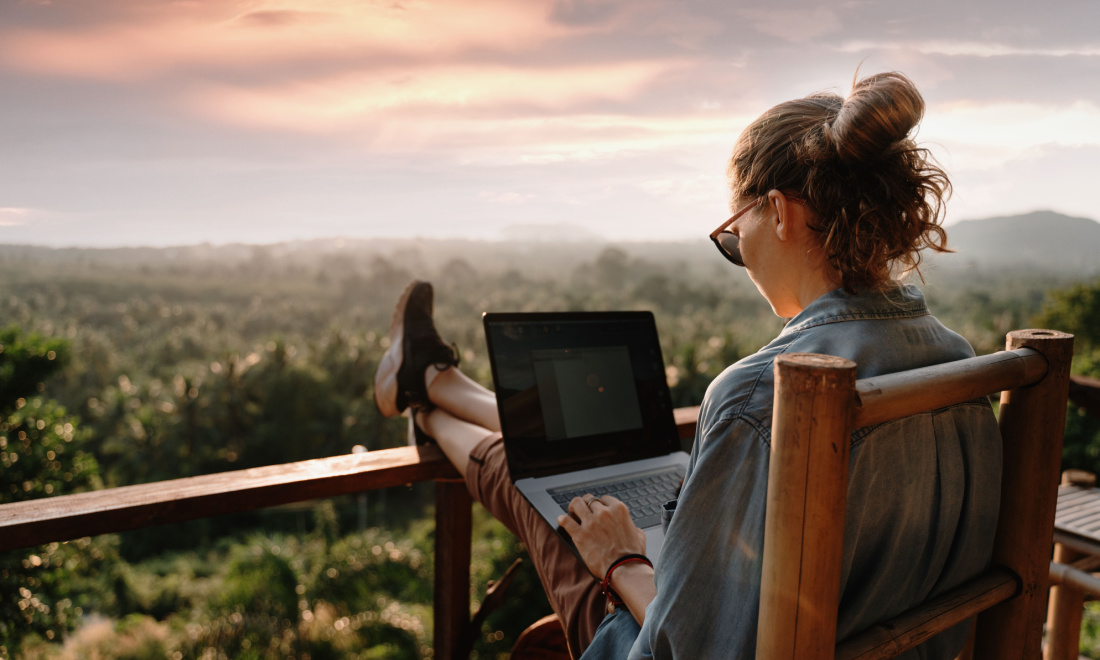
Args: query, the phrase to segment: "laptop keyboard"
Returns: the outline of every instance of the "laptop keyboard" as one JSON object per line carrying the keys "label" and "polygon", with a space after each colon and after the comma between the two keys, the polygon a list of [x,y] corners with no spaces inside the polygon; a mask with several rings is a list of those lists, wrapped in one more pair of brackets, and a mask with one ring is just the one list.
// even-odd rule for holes
{"label": "laptop keyboard", "polygon": [[641,529],[660,522],[663,503],[675,499],[684,477],[684,468],[677,466],[657,470],[621,476],[612,479],[568,486],[547,490],[564,511],[568,512],[569,502],[574,498],[589,493],[596,496],[611,495],[624,502],[630,511],[633,520]]}

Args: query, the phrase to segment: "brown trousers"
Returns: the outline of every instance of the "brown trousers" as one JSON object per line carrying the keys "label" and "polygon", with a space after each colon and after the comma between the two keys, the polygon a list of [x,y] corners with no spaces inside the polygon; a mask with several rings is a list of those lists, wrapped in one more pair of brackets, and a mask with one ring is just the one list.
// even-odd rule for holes
{"label": "brown trousers", "polygon": [[526,546],[551,605],[564,626],[571,654],[578,658],[591,642],[597,628],[606,614],[607,601],[600,589],[599,583],[565,543],[513,485],[509,472],[501,435],[495,432],[478,444],[471,453],[465,481],[471,496],[479,502]]}

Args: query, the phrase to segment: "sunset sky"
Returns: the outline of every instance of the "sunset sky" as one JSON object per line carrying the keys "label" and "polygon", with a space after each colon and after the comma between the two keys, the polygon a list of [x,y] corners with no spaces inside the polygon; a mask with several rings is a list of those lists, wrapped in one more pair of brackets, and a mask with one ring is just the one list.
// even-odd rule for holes
{"label": "sunset sky", "polygon": [[751,119],[775,103],[827,88],[845,95],[855,71],[903,70],[918,84],[929,106],[919,135],[953,175],[956,189],[947,221],[1046,209],[1100,219],[1094,199],[1100,170],[1100,1],[754,2],[696,0],[178,0],[0,0],[0,243],[95,246],[285,241],[299,238],[398,236],[502,238],[514,227],[573,225],[606,237],[638,240],[703,238],[727,213],[724,164],[736,135]]}

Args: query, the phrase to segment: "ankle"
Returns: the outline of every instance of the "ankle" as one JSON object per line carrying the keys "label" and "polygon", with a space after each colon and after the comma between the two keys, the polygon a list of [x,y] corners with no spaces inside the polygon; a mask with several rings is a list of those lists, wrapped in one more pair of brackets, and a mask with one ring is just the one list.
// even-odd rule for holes
{"label": "ankle", "polygon": [[449,365],[447,369],[441,370],[433,364],[429,364],[425,370],[424,380],[425,386],[425,391],[427,392],[429,400],[433,400],[432,393],[433,385],[438,377],[445,371],[449,371],[450,367]]}
{"label": "ankle", "polygon": [[436,444],[435,440],[427,430],[426,424],[431,408],[425,407],[410,407],[407,412],[408,422],[408,445],[413,446]]}

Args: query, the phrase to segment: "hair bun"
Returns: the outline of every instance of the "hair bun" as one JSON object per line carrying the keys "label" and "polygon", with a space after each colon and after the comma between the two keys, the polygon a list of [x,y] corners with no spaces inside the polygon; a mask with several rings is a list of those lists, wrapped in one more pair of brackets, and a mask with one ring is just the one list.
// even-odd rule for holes
{"label": "hair bun", "polygon": [[851,92],[842,105],[831,125],[826,126],[826,133],[842,162],[852,163],[877,161],[890,152],[892,145],[906,139],[909,133],[921,120],[924,110],[924,101],[916,87],[904,74],[894,72],[873,75],[855,82]]}

